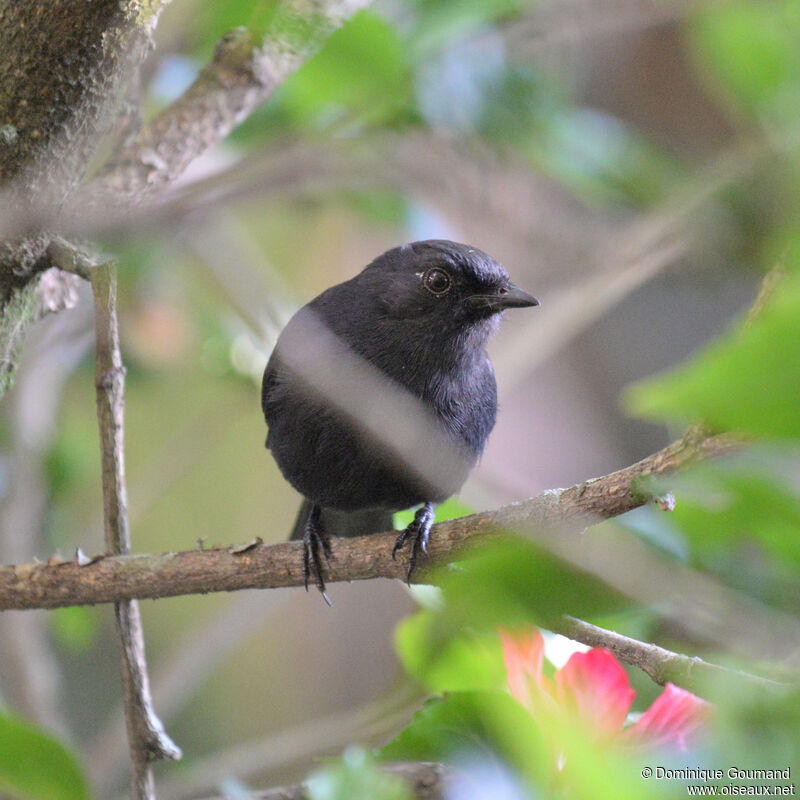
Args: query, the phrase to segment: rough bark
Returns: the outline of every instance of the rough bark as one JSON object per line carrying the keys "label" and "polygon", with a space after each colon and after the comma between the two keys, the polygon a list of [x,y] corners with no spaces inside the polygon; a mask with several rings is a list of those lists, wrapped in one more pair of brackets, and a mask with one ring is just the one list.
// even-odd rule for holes
{"label": "rough bark", "polygon": [[163,3],[158,0],[97,0],[91,3],[77,3],[70,0],[19,2],[6,1],[0,4],[0,119],[0,183],[6,187],[13,182],[30,197],[58,203],[70,195],[80,179],[100,137],[108,130],[120,87],[127,82],[131,67],[140,61],[148,49],[150,33]]}
{"label": "rough bark", "polygon": [[24,328],[36,317],[35,288],[39,273],[49,265],[44,256],[49,237],[40,230],[45,219],[55,226],[63,203],[74,193],[102,136],[109,130],[122,89],[150,47],[150,35],[165,0],[98,0],[88,3],[59,0],[24,2],[0,0],[0,217],[0,397],[9,386],[18,361]]}
{"label": "rough bark", "polygon": [[34,288],[39,273],[52,264],[47,252],[49,237],[40,230],[72,222],[81,228],[90,209],[125,208],[130,203],[171,184],[193,160],[226,135],[274,92],[281,82],[317,50],[327,36],[370,0],[286,0],[278,6],[270,28],[263,40],[256,41],[242,28],[221,39],[213,59],[182,97],[140,130],[125,149],[87,186],[68,219],[62,215],[65,200],[72,197],[100,137],[109,130],[120,99],[149,47],[150,35],[165,0],[103,0],[82,6],[69,1],[18,3],[0,0],[0,295],[0,398],[12,382],[25,329],[35,317]]}
{"label": "rough bark", "polygon": [[[168,597],[187,594],[303,585],[301,543],[291,542],[266,546],[259,538],[241,546],[167,553],[125,556],[102,555],[90,558],[79,552],[71,561],[52,558],[47,562],[0,567],[0,610],[62,607],[72,605],[112,602],[122,599]],[[740,446],[740,440],[725,434],[697,441],[690,435],[627,468],[567,488],[550,490],[532,498],[497,509],[437,524],[433,527],[428,552],[430,564],[453,561],[468,545],[510,529],[570,524],[571,529],[616,516],[653,500],[636,486],[641,478],[673,471],[697,459],[725,455]],[[362,580],[381,577],[404,579],[407,567],[402,559],[394,560],[391,555],[395,532],[334,541],[330,568],[326,570],[326,582]]]}

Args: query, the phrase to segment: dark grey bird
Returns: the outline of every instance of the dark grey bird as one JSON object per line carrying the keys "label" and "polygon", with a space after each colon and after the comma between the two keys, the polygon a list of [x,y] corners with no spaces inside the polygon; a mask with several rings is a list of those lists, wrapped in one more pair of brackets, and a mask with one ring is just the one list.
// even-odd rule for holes
{"label": "dark grey bird", "polygon": [[482,452],[496,419],[497,402],[495,377],[485,346],[503,310],[539,305],[537,299],[514,285],[502,265],[478,248],[443,240],[413,242],[387,251],[350,280],[329,288],[297,312],[282,332],[267,365],[262,383],[262,407],[269,430],[266,442],[286,480],[305,498],[290,538],[304,540],[303,569],[306,588],[312,577],[326,601],[322,556],[330,561],[330,535],[358,535],[389,530],[393,511],[420,505],[412,522],[395,540],[392,557],[409,541],[408,580],[427,545],[436,505],[458,491]]}

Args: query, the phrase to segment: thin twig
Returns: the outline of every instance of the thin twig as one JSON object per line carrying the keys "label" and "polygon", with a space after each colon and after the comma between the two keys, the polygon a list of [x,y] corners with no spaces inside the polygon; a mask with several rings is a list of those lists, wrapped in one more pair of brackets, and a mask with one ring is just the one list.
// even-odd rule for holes
{"label": "thin twig", "polygon": [[777,288],[786,275],[786,269],[785,265],[782,261],[778,261],[763,277],[759,289],[757,296],[747,315],[745,322],[746,326],[750,327],[760,315],[773,297]]}
{"label": "thin twig", "polygon": [[557,625],[550,626],[558,633],[589,646],[606,648],[620,660],[642,670],[656,683],[662,685],[670,681],[690,690],[703,692],[712,681],[729,678],[733,675],[761,688],[778,689],[783,685],[771,680],[739,671],[733,671],[698,658],[676,653],[650,643],[645,643],[566,615]]}
{"label": "thin twig", "polygon": [[[169,723],[195,698],[198,690],[220,664],[226,660],[247,635],[268,623],[276,611],[280,609],[288,599],[287,594],[273,593],[266,597],[263,593],[244,592],[238,595],[214,618],[190,633],[157,667],[150,670],[152,694],[162,719]],[[124,767],[126,754],[121,742],[125,728],[124,709],[115,709],[107,721],[97,727],[87,749],[90,771],[96,789],[100,795],[106,794],[114,780]],[[167,785],[162,785],[158,794],[168,796]]]}
{"label": "thin twig", "polygon": [[[445,785],[448,775],[448,770],[443,764],[432,762],[397,762],[380,766],[384,773],[400,778],[406,783],[414,800],[442,800],[445,796]],[[311,795],[306,784],[275,788],[249,794],[253,800],[310,800]],[[218,797],[207,800],[223,800]]]}
{"label": "thin twig", "polygon": [[[160,554],[83,556],[67,561],[54,557],[45,562],[0,567],[0,610],[46,608],[113,602],[121,599],[169,597],[188,594],[303,585],[301,543],[294,542],[266,545],[258,538],[242,546],[212,548]],[[509,529],[569,524],[573,528],[621,515],[651,500],[633,485],[638,477],[672,472],[696,460],[733,453],[741,444],[737,438],[723,434],[697,441],[685,437],[633,465],[565,489],[552,489],[532,498],[489,511],[435,524],[428,549],[430,563],[441,565],[459,559],[467,545]],[[328,582],[404,577],[408,566],[390,556],[395,532],[334,541],[330,568],[325,577]]]}
{"label": "thin twig", "polygon": [[[92,272],[92,285],[95,299],[96,375],[97,408],[101,445],[105,541],[107,549],[114,554],[128,555],[130,551],[124,460],[124,368],[120,353],[116,304],[117,288],[115,266],[106,264],[98,267]],[[120,599],[115,602],[115,613],[121,646],[125,710],[134,780],[134,795],[137,800],[155,800],[151,761],[180,758],[181,752],[168,736],[152,708],[145,658],[143,633],[137,601],[129,599]]]}
{"label": "thin twig", "polygon": [[71,242],[60,236],[52,236],[46,252],[46,257],[51,265],[67,272],[73,273],[88,281],[92,280],[92,273],[101,262],[98,258]]}

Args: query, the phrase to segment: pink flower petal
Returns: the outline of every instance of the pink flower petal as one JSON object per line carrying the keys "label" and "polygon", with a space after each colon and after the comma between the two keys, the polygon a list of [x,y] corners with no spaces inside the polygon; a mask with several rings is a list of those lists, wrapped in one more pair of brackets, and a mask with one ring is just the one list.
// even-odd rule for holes
{"label": "pink flower petal", "polygon": [[534,705],[530,687],[542,688],[543,678],[542,667],[543,663],[544,645],[543,637],[537,628],[530,633],[522,634],[514,634],[507,632],[500,632],[507,675],[508,686],[513,696],[523,705],[530,709]]}
{"label": "pink flower petal", "polygon": [[585,653],[574,653],[565,666],[556,672],[559,700],[564,707],[572,707],[578,715],[602,732],[617,733],[621,731],[635,692],[630,686],[626,672],[610,652],[602,648],[595,648]]}
{"label": "pink flower petal", "polygon": [[667,683],[663,692],[635,724],[626,731],[626,736],[640,743],[659,746],[672,745],[683,751],[687,751],[687,740],[709,720],[711,708],[710,704],[688,691],[678,687],[671,683]]}

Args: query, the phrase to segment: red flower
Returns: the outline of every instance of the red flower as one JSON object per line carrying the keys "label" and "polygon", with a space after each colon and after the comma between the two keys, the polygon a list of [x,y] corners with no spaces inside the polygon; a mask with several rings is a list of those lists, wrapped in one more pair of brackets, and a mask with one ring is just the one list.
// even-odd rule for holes
{"label": "red flower", "polygon": [[541,633],[536,629],[531,634],[519,635],[501,633],[509,688],[513,696],[536,716],[537,707],[571,712],[595,731],[605,736],[613,736],[621,741],[650,746],[672,746],[685,751],[689,740],[708,719],[710,707],[706,701],[668,682],[663,692],[637,722],[623,731],[623,727],[635,694],[629,683],[627,674],[615,657],[605,648],[595,648],[583,653],[574,653],[565,665],[555,673],[555,682],[545,677],[542,670],[544,643]]}

